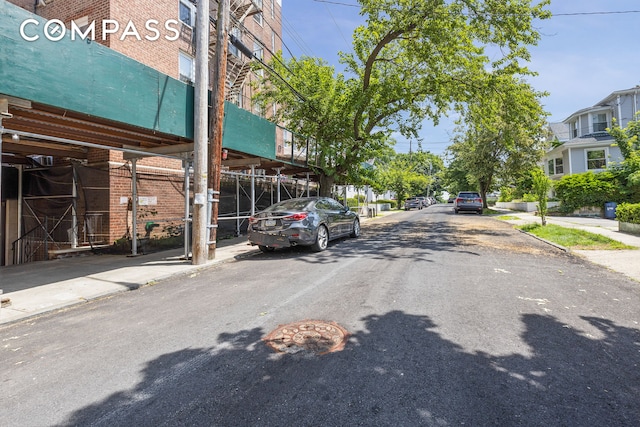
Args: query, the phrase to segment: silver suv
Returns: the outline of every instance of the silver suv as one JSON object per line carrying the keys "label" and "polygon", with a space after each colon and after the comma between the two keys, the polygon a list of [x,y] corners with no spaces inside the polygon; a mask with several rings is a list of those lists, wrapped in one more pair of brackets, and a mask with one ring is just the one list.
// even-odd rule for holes
{"label": "silver suv", "polygon": [[472,211],[482,215],[483,209],[483,200],[478,192],[465,191],[463,192],[459,192],[454,202],[454,211],[457,215],[461,211]]}

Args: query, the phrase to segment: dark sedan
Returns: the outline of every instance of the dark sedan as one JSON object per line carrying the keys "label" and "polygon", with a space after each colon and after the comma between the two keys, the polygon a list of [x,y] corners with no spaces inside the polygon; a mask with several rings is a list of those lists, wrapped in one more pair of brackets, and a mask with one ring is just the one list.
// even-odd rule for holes
{"label": "dark sedan", "polygon": [[257,245],[261,251],[266,252],[276,249],[299,245],[310,246],[315,251],[322,251],[327,248],[329,241],[345,236],[358,237],[360,233],[360,225],[358,215],[332,198],[320,197],[307,197],[286,200],[279,202],[258,213],[249,219],[248,238],[252,245]]}

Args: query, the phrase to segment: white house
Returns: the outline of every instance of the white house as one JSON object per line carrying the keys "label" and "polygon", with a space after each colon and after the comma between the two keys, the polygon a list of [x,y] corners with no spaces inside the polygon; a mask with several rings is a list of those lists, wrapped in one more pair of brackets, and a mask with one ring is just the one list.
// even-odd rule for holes
{"label": "white house", "polygon": [[545,154],[543,158],[545,170],[551,179],[557,180],[563,176],[590,171],[597,172],[605,170],[611,162],[619,162],[623,160],[622,154],[612,138],[606,130],[612,126],[612,119],[615,118],[618,125],[624,128],[633,119],[640,108],[640,85],[630,89],[615,91],[594,106],[582,109],[574,113],[561,123],[554,123],[551,127],[559,143]]}

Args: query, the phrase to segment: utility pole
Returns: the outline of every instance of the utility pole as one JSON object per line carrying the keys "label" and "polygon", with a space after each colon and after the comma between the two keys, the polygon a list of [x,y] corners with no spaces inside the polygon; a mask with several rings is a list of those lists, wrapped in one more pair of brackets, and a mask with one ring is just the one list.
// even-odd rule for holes
{"label": "utility pole", "polygon": [[222,146],[225,90],[228,44],[228,35],[230,4],[230,0],[218,0],[218,14],[216,28],[215,62],[213,72],[212,107],[209,116],[210,145],[208,188],[214,199],[212,206],[209,238],[208,245],[208,259],[215,259],[219,205],[220,181],[222,162]]}
{"label": "utility pole", "polygon": [[208,231],[207,222],[207,173],[208,143],[207,128],[209,74],[208,65],[209,35],[209,0],[199,0],[197,4],[196,37],[196,67],[194,101],[194,195],[192,225],[193,229],[192,250],[192,264],[199,265],[206,263],[208,259],[207,252]]}

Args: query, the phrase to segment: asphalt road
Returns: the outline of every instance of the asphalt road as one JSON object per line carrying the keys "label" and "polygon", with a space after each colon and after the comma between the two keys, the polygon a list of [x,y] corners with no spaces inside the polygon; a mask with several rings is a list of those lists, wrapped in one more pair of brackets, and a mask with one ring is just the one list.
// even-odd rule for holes
{"label": "asphalt road", "polygon": [[[326,252],[317,254],[303,248],[260,254],[49,315],[0,328],[0,426],[98,425],[113,426],[201,425],[206,426],[448,426],[452,425],[613,426],[640,426],[640,284],[575,257],[517,231],[498,219],[472,214],[454,215],[450,204],[396,214],[366,223],[361,238],[334,241]],[[343,350],[321,355],[308,351],[275,354],[262,339],[279,325],[306,319],[335,321],[350,333]]]}

